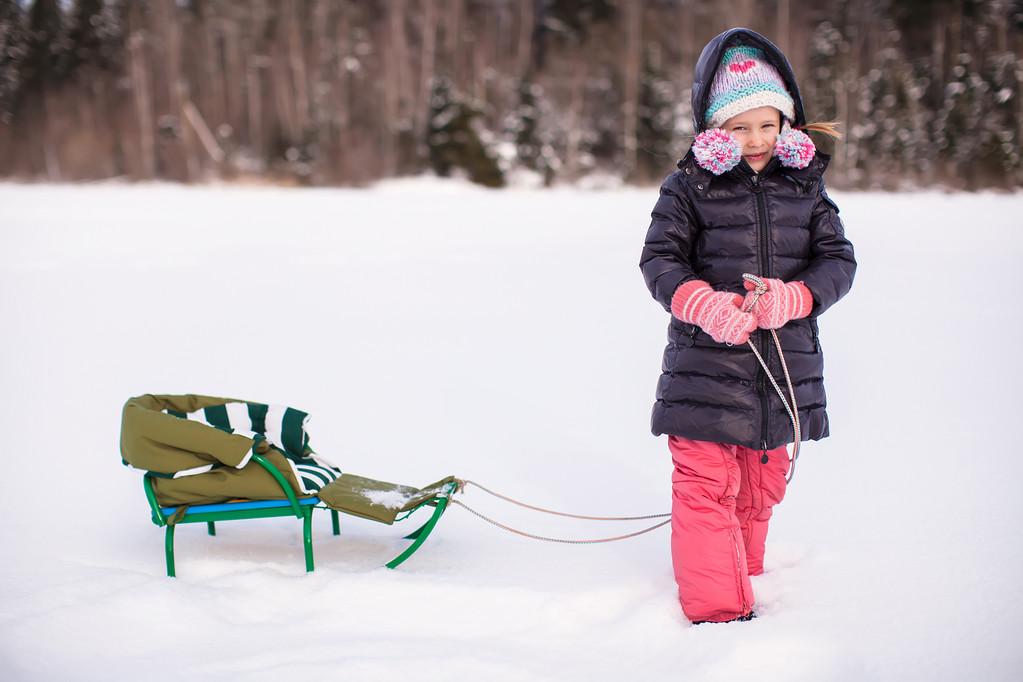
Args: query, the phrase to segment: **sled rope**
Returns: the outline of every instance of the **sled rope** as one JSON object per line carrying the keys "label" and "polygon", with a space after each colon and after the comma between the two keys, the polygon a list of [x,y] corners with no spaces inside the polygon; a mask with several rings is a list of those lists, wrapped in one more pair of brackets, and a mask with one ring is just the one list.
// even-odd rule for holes
{"label": "sled rope", "polygon": [[[786,482],[790,483],[794,475],[796,461],[799,454],[801,439],[801,427],[798,415],[798,409],[793,386],[779,339],[775,330],[771,329],[771,334],[777,350],[789,392],[790,402],[785,396],[769,368],[759,352],[751,340],[746,340],[748,344],[780,398],[792,424],[794,436],[793,450],[789,458],[789,471],[786,477]],[[755,275],[747,273],[742,278],[755,285],[752,300],[744,312],[750,312],[758,301],[760,296],[767,291],[767,286],[761,278]]]}
{"label": "sled rope", "polygon": [[561,512],[527,504],[496,492],[489,489],[480,484],[468,479],[458,479],[459,487],[460,491],[464,490],[466,485],[473,485],[490,494],[491,495],[525,508],[544,513],[561,516],[580,519],[606,521],[621,521],[644,520],[656,518],[663,518],[671,515],[669,514],[659,514],[639,516],[588,516]]}
{"label": "sled rope", "polygon": [[[591,539],[576,539],[556,538],[529,533],[509,526],[499,522],[473,509],[459,500],[451,498],[450,502],[462,507],[474,515],[495,526],[512,533],[525,537],[542,541],[566,544],[592,544],[610,542],[630,538],[649,532],[669,523],[670,518],[647,528],[631,533],[612,537]],[[602,521],[623,521],[644,520],[669,517],[671,513],[637,516],[590,516],[561,512],[525,503],[492,490],[476,482],[466,479],[456,479],[458,486],[458,492],[463,492],[468,485],[473,485],[493,496],[524,508],[549,514],[578,519]]]}
{"label": "sled rope", "polygon": [[[648,528],[624,535],[605,538],[589,539],[576,539],[556,538],[532,534],[508,526],[490,518],[464,504],[459,500],[452,498],[450,502],[462,507],[474,515],[495,526],[512,533],[532,539],[549,542],[565,544],[591,544],[611,542],[631,538],[651,531],[670,523],[670,518]],[[658,516],[670,516],[670,514],[664,514]]]}

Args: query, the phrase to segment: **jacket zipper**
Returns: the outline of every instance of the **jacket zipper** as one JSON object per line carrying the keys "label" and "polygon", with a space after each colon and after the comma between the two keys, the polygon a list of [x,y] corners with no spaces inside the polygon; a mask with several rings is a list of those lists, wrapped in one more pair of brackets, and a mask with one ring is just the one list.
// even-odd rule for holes
{"label": "jacket zipper", "polygon": [[694,325],[686,325],[683,329],[683,334],[688,337],[688,342],[686,346],[691,348],[695,345],[695,341],[697,333],[699,328]]}
{"label": "jacket zipper", "polygon": [[[758,230],[758,258],[761,276],[767,278],[771,276],[771,271],[768,256],[768,231],[766,203],[758,174],[753,174],[752,179],[753,189],[756,199],[756,206]],[[767,380],[763,368],[758,368],[757,379],[757,389],[760,396],[762,418],[761,431],[761,448],[766,450],[769,431],[769,414],[768,393],[766,388]],[[771,349],[767,342],[765,334],[758,331],[759,350],[769,367]]]}

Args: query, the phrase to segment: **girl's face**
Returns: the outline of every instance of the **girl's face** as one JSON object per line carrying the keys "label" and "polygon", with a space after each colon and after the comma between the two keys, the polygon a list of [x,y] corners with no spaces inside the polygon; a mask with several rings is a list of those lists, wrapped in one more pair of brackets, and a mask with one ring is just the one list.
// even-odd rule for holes
{"label": "girl's face", "polygon": [[772,157],[776,139],[780,131],[781,114],[775,107],[766,106],[746,111],[725,121],[722,128],[741,143],[743,157],[755,172],[759,172],[765,167]]}

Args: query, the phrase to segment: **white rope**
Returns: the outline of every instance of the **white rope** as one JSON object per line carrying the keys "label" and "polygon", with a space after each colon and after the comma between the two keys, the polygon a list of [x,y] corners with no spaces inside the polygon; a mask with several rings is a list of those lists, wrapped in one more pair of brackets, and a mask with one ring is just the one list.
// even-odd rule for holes
{"label": "white rope", "polygon": [[493,491],[476,482],[466,479],[457,479],[460,491],[464,490],[465,486],[472,484],[491,495],[525,508],[549,514],[573,518],[589,520],[610,521],[622,521],[643,520],[668,517],[671,514],[660,514],[637,516],[588,516],[561,512],[527,504],[512,498]]}
{"label": "white rope", "polygon": [[[652,531],[671,522],[670,518],[648,528],[629,534],[605,538],[591,539],[573,539],[555,538],[528,533],[511,527],[496,521],[469,507],[459,500],[452,498],[450,502],[463,508],[476,516],[493,525],[510,532],[529,538],[549,542],[567,544],[591,544],[611,542],[631,538]],[[658,515],[661,516],[670,516],[670,514]]]}
{"label": "white rope", "polygon": [[[801,439],[801,427],[798,415],[798,409],[793,386],[779,339],[775,330],[771,329],[772,337],[777,350],[789,392],[790,400],[787,400],[779,385],[759,352],[750,339],[746,342],[754,354],[777,393],[790,418],[794,435],[793,450],[789,458],[789,471],[786,477],[786,482],[790,483],[794,475],[795,465],[799,455]],[[760,296],[768,290],[765,282],[758,276],[747,273],[742,277],[755,285],[752,300],[744,312],[750,312],[758,301]]]}
{"label": "white rope", "polygon": [[[568,544],[592,544],[609,542],[631,538],[651,531],[670,523],[670,518],[645,529],[628,534],[605,538],[589,539],[574,539],[556,538],[538,535],[519,530],[501,523],[469,507],[459,500],[452,498],[450,502],[462,507],[474,515],[495,526],[512,533],[529,538],[549,542]],[[549,514],[578,519],[604,521],[628,521],[670,517],[671,513],[637,516],[588,516],[561,512],[525,503],[505,495],[495,492],[476,482],[465,479],[456,479],[459,492],[463,492],[467,485],[473,485],[493,496],[524,508]]]}

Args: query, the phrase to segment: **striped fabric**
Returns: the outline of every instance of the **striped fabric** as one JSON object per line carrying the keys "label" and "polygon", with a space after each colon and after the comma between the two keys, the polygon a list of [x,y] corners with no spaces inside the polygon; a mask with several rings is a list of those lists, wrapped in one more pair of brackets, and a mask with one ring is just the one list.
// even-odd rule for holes
{"label": "striped fabric", "polygon": [[748,292],[743,304],[743,309],[751,308],[760,329],[779,329],[792,320],[805,318],[811,313],[813,302],[812,294],[803,282],[798,281],[787,283],[778,279],[763,279],[767,287],[766,292],[758,296],[754,294],[755,285],[748,280],[744,280],[744,286]]}
{"label": "striped fabric", "polygon": [[[341,475],[341,471],[334,464],[312,451],[306,426],[309,419],[309,414],[291,407],[254,403],[233,402],[204,408],[190,413],[168,409],[162,410],[167,414],[256,440],[263,440],[283,454],[301,488],[302,494],[314,494]],[[223,465],[212,464],[165,475],[174,478],[205,473]],[[240,469],[247,465],[252,455],[252,451],[235,467]]]}

